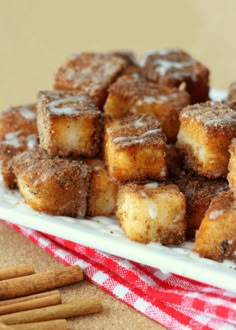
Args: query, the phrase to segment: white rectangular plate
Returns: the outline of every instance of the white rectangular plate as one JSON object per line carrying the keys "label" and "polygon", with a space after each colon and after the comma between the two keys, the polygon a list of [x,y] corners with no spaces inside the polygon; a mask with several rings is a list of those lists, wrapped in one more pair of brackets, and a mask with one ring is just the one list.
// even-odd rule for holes
{"label": "white rectangular plate", "polygon": [[[221,263],[206,259],[201,258],[195,253],[191,252],[192,243],[187,242],[179,247],[168,247],[162,246],[158,243],[143,244],[129,240],[124,234],[115,219],[103,217],[97,217],[90,219],[80,219],[58,216],[51,216],[32,210],[23,200],[18,191],[12,191],[5,188],[0,179],[0,217],[15,224],[24,226],[78,243],[115,255],[157,268],[165,273],[169,272],[180,275],[212,285],[236,292],[236,264],[232,262],[228,261]],[[217,92],[214,98],[222,96]]]}

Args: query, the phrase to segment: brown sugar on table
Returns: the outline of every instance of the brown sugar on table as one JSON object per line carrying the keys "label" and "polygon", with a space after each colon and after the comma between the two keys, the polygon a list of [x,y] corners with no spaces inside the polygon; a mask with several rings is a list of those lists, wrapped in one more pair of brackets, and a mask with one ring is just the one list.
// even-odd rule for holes
{"label": "brown sugar on table", "polygon": [[107,123],[105,127],[105,154],[109,175],[118,181],[125,182],[135,180],[140,180],[151,179],[164,181],[167,175],[166,156],[166,148],[165,137],[161,130],[158,120],[153,115],[135,115],[124,118]]}
{"label": "brown sugar on table", "polygon": [[180,49],[161,49],[151,53],[147,57],[146,62],[144,66],[144,71],[146,75],[147,79],[157,82],[161,85],[172,86],[178,87],[181,83],[185,82],[187,92],[191,95],[191,103],[193,104],[197,102],[203,102],[208,100],[209,86],[209,70],[202,64],[196,60],[190,55],[184,51]]}
{"label": "brown sugar on table", "polygon": [[211,178],[226,177],[229,158],[229,154],[228,149],[231,141],[236,135],[236,112],[228,107],[228,106],[219,102],[207,102],[205,103],[192,105],[187,107],[180,112],[180,128],[177,141],[177,147],[184,159],[184,164],[187,169],[191,169],[201,175]]}
{"label": "brown sugar on table", "polygon": [[91,99],[89,95],[82,92],[70,91],[40,91],[38,97],[38,112],[37,121],[39,134],[40,146],[46,150],[51,155],[65,157],[72,156],[76,157],[81,156],[86,156],[90,157],[94,156],[99,152],[100,148],[102,125],[102,116],[101,112]]}
{"label": "brown sugar on table", "polygon": [[199,253],[203,257],[219,261],[222,261],[226,259],[230,259],[236,261],[236,200],[235,195],[233,191],[226,191],[222,192],[212,200],[210,205],[207,211],[196,236],[196,240],[194,245],[193,250]]}
{"label": "brown sugar on table", "polygon": [[175,142],[179,127],[179,111],[189,104],[189,94],[183,90],[171,87],[159,86],[151,82],[146,81],[138,72],[131,73],[120,77],[109,89],[109,94],[104,107],[104,112],[106,117],[117,119],[133,114],[153,114],[159,121],[163,130],[169,142]]}
{"label": "brown sugar on table", "polygon": [[119,56],[119,57],[110,54],[94,53],[85,53],[85,52],[73,56],[68,60],[66,64],[58,69],[55,79],[55,89],[64,90],[73,90],[82,91],[88,93],[99,108],[102,108],[103,105],[107,96],[107,90],[110,85],[123,71],[127,67],[127,62]]}
{"label": "brown sugar on table", "polygon": [[35,210],[55,215],[62,215],[75,217],[84,216],[87,208],[87,199],[90,171],[87,165],[82,161],[78,160],[64,159],[49,157],[45,151],[40,149],[32,149],[31,151],[27,151],[16,156],[13,161],[13,169],[17,179],[17,185],[26,202]]}

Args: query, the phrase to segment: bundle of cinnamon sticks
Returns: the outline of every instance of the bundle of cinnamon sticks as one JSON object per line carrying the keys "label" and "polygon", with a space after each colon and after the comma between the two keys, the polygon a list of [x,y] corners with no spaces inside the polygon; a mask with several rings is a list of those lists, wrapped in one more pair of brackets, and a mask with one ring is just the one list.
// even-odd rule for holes
{"label": "bundle of cinnamon sticks", "polygon": [[101,312],[103,308],[100,300],[96,298],[84,298],[79,300],[66,303],[62,303],[62,299],[59,291],[54,289],[67,285],[73,284],[83,280],[83,273],[79,266],[70,266],[58,269],[52,271],[36,273],[31,265],[20,265],[15,267],[0,269],[0,330],[4,329],[13,330],[49,330],[54,329],[61,330],[68,329],[66,318],[93,313]]}

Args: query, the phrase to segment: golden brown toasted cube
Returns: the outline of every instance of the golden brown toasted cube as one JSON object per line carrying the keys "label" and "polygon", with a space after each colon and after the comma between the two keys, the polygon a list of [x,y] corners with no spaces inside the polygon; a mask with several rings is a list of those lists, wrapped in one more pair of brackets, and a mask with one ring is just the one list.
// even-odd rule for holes
{"label": "golden brown toasted cube", "polygon": [[4,185],[8,188],[10,189],[14,189],[17,187],[16,180],[12,167],[12,159],[16,154],[20,152],[19,148],[16,148],[10,145],[1,145],[0,143],[0,154],[1,172],[2,176]]}
{"label": "golden brown toasted cube", "polygon": [[[10,107],[4,111],[0,112],[0,140],[5,140],[11,137],[11,134],[12,133],[17,133],[18,138],[19,137],[33,135],[37,135],[36,114],[36,104],[30,104],[26,105]],[[8,137],[9,133],[10,136]]]}
{"label": "golden brown toasted cube", "polygon": [[161,49],[148,55],[146,61],[144,68],[144,71],[148,80],[154,81],[161,85],[168,86],[172,86],[179,87],[183,81],[186,85],[186,91],[190,94],[191,98],[191,104],[199,102],[203,102],[208,100],[209,88],[209,70],[202,64],[193,58],[187,53],[180,49]]}
{"label": "golden brown toasted cube", "polygon": [[233,139],[231,143],[229,148],[230,156],[228,167],[229,173],[228,171],[227,179],[229,183],[229,187],[232,189],[235,189],[236,187],[236,139]]}
{"label": "golden brown toasted cube", "polygon": [[230,107],[235,110],[236,110],[236,82],[234,82],[229,86],[229,90],[228,94],[227,99],[226,101],[229,106]]}
{"label": "golden brown toasted cube", "polygon": [[115,50],[110,53],[111,55],[119,57],[126,61],[127,65],[127,66],[131,66],[136,65],[138,61],[137,60],[136,56],[133,51],[124,49],[117,49],[119,50]]}
{"label": "golden brown toasted cube", "polygon": [[0,113],[0,159],[2,163],[1,172],[3,177],[3,181],[6,187],[12,189],[16,188],[16,180],[14,174],[12,170],[11,161],[13,157],[18,153],[35,147],[38,143],[37,131],[36,118],[36,104],[29,104],[31,105],[26,105],[11,107],[4,111]]}
{"label": "golden brown toasted cube", "polygon": [[110,176],[118,181],[124,182],[134,180],[144,180],[146,179],[163,180],[167,177],[166,154],[166,150],[165,137],[160,128],[160,124],[156,118],[150,115],[144,115],[140,116],[135,115],[107,123],[105,127],[105,156]]}
{"label": "golden brown toasted cube", "polygon": [[173,181],[179,188],[184,194],[186,198],[186,222],[187,226],[186,233],[187,238],[194,238],[196,230],[198,230],[203,219],[204,215],[210,204],[211,200],[221,192],[228,189],[228,182],[224,179],[210,179],[189,173],[185,173],[183,172],[178,178],[174,178]]}
{"label": "golden brown toasted cube", "polygon": [[97,159],[91,159],[86,161],[90,167],[91,171],[90,188],[89,187],[88,202],[87,215],[92,216],[109,216],[113,214],[116,205],[118,186],[117,182],[111,179],[105,166],[105,162],[101,160]]}
{"label": "golden brown toasted cube", "polygon": [[0,142],[0,159],[2,163],[1,169],[1,173],[3,177],[3,181],[6,187],[12,189],[16,188],[16,179],[12,169],[12,158],[17,154],[23,151],[30,150],[38,145],[38,135],[20,136],[19,132],[12,132],[7,134],[6,135],[6,139]]}
{"label": "golden brown toasted cube", "polygon": [[104,107],[105,116],[116,119],[132,114],[153,114],[159,121],[163,131],[170,142],[175,141],[179,128],[179,113],[185,106],[189,104],[189,96],[187,92],[179,90],[175,88],[161,87],[154,83],[148,82],[136,73],[122,76],[110,87],[108,97]]}
{"label": "golden brown toasted cube", "polygon": [[66,64],[58,69],[55,79],[55,89],[64,90],[73,90],[82,91],[89,94],[98,107],[101,109],[107,96],[108,87],[122,72],[127,67],[127,62],[119,56],[119,57],[110,54],[90,53],[82,53],[77,55],[73,55],[67,62]]}
{"label": "golden brown toasted cube", "polygon": [[117,210],[116,215],[124,232],[130,239],[144,243],[147,243],[153,241],[157,241],[165,245],[170,244],[179,244],[183,242],[185,238],[185,231],[186,227],[185,218],[185,196],[179,191],[178,187],[172,184],[160,185],[156,182],[151,182],[146,184],[141,184],[131,183],[121,186],[118,193]]}
{"label": "golden brown toasted cube", "polygon": [[183,167],[183,164],[182,159],[175,145],[173,144],[167,144],[167,152],[166,157],[167,167],[170,180],[171,179],[180,177],[185,174]]}
{"label": "golden brown toasted cube", "polygon": [[233,137],[236,137],[236,112],[224,104],[217,102],[206,102],[206,103],[189,106],[182,110],[180,116],[180,128],[178,136],[177,146],[184,158],[184,163],[186,168],[196,171],[199,174],[211,178],[225,177],[227,173],[227,169],[229,157],[228,147]]}
{"label": "golden brown toasted cube", "polygon": [[100,149],[100,138],[102,126],[101,116],[101,112],[87,94],[71,91],[43,91],[39,93],[38,111],[37,120],[40,143],[40,147],[46,150],[51,155],[58,155],[62,157],[72,156],[76,157],[81,155],[91,157],[96,155]]}
{"label": "golden brown toasted cube", "polygon": [[236,201],[235,196],[233,191],[226,191],[221,193],[213,199],[208,209],[202,222],[199,230],[196,236],[196,241],[194,245],[193,250],[197,252],[203,257],[219,261],[223,261],[225,259],[231,259],[236,261]]}
{"label": "golden brown toasted cube", "polygon": [[15,156],[13,160],[13,169],[17,179],[17,184],[20,191],[25,200],[33,209],[54,215],[60,215],[76,217],[83,216],[85,215],[87,206],[87,197],[89,182],[89,178],[90,172],[88,166],[82,161],[57,158],[50,158],[44,150],[35,148],[29,151],[26,151]]}

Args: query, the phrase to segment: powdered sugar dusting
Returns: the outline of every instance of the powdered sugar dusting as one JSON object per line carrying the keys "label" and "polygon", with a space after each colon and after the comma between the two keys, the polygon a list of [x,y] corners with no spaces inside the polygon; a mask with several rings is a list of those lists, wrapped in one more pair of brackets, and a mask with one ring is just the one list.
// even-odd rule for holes
{"label": "powdered sugar dusting", "polygon": [[152,183],[148,183],[144,185],[145,188],[149,188],[154,189],[159,187],[159,183],[157,182],[150,182]]}
{"label": "powdered sugar dusting", "polygon": [[52,113],[58,115],[71,115],[75,114],[79,111],[83,111],[83,107],[80,106],[81,102],[87,101],[87,97],[84,95],[80,95],[76,96],[73,96],[67,97],[57,100],[52,101],[45,107]]}
{"label": "powdered sugar dusting", "polygon": [[208,126],[223,127],[227,126],[234,127],[236,126],[236,111],[232,110],[228,106],[223,104],[219,102],[209,102],[188,106],[181,111],[180,118],[192,118],[204,124],[204,126]]}
{"label": "powdered sugar dusting", "polygon": [[160,128],[155,128],[157,129],[152,129],[145,132],[139,136],[138,135],[130,136],[121,136],[113,138],[112,141],[115,143],[119,143],[123,145],[123,146],[127,146],[137,144],[141,144],[151,140],[149,139],[155,137],[155,134],[160,132],[161,131]]}
{"label": "powdered sugar dusting", "polygon": [[34,120],[36,117],[36,112],[31,110],[30,107],[26,106],[23,106],[19,108],[19,111],[20,113],[25,119],[30,120]]}
{"label": "powdered sugar dusting", "polygon": [[153,63],[153,64],[155,67],[155,71],[161,75],[165,75],[169,70],[175,69],[179,70],[190,66],[194,64],[196,62],[194,59],[190,59],[185,61],[176,61],[164,59],[158,58]]}
{"label": "powdered sugar dusting", "polygon": [[209,215],[209,219],[214,220],[216,219],[224,213],[224,210],[216,210],[212,211]]}
{"label": "powdered sugar dusting", "polygon": [[16,148],[20,147],[21,145],[20,138],[19,140],[20,135],[22,132],[23,131],[19,131],[15,132],[11,132],[6,134],[5,136],[5,140],[0,142],[0,144],[5,145],[10,145],[15,147]]}

